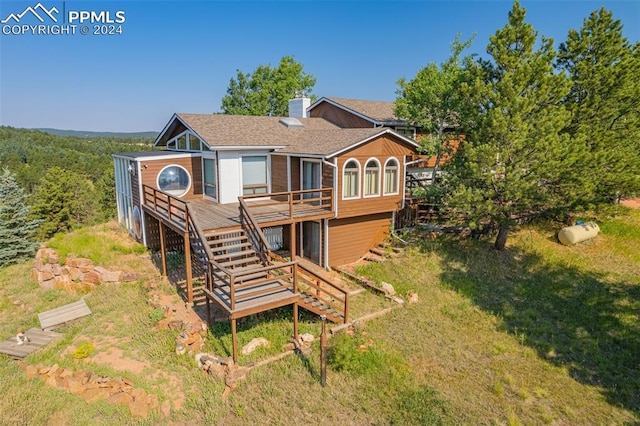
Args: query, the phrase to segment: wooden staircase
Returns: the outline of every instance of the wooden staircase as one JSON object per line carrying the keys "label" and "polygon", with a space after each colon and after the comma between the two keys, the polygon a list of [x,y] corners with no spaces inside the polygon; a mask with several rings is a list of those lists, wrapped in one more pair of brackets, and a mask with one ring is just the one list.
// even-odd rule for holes
{"label": "wooden staircase", "polygon": [[319,315],[325,315],[328,320],[337,324],[341,324],[345,322],[345,317],[343,312],[340,312],[329,305],[325,304],[324,302],[304,293],[299,292],[300,300],[298,303],[299,307],[303,308]]}
{"label": "wooden staircase", "polygon": [[261,258],[253,247],[244,229],[236,229],[224,231],[209,231],[204,233],[206,241],[211,253],[213,261],[223,267],[233,272],[255,268],[261,268],[265,265]]}

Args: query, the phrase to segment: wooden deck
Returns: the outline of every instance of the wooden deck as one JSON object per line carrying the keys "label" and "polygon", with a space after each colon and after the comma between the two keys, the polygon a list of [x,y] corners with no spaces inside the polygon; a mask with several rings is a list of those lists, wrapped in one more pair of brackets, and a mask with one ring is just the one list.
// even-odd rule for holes
{"label": "wooden deck", "polygon": [[22,359],[34,352],[38,349],[61,337],[62,334],[51,331],[46,331],[34,328],[28,330],[25,334],[29,339],[29,342],[19,346],[15,336],[3,342],[0,342],[0,352],[9,356],[15,359]]}
{"label": "wooden deck", "polygon": [[[199,198],[187,200],[178,200],[152,188],[144,185],[143,209],[161,220],[178,232],[183,232],[186,220],[186,211],[187,207],[202,231],[215,230],[227,230],[241,227],[239,203],[220,204],[203,198]],[[275,193],[257,197],[253,196],[243,197],[244,201],[251,212],[252,216],[260,227],[266,227],[294,223],[307,220],[315,220],[334,217],[333,202],[333,193],[332,188],[317,190],[297,191],[286,193]]]}
{"label": "wooden deck", "polygon": [[290,285],[276,279],[266,282],[262,282],[258,284],[245,286],[243,288],[235,290],[235,309],[231,309],[230,290],[229,286],[215,288],[211,291],[207,289],[204,290],[208,298],[214,301],[220,306],[233,318],[239,318],[267,310],[265,306],[269,309],[273,309],[292,304],[297,301],[299,296],[295,293]]}

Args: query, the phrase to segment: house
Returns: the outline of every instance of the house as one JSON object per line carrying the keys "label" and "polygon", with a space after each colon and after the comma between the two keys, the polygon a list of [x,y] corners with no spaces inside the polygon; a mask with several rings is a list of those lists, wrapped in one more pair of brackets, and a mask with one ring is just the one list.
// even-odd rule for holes
{"label": "house", "polygon": [[420,129],[395,116],[393,102],[376,101],[329,97],[322,97],[308,107],[308,111],[309,117],[316,117],[323,118],[343,128],[389,127],[393,129],[397,132],[415,140],[418,134]]}
{"label": "house", "polygon": [[[307,110],[317,114],[320,103],[308,109],[309,99],[298,98],[290,101],[290,117],[237,116],[214,114],[174,114],[154,142],[155,151],[114,155],[119,221],[144,245],[161,254],[163,274],[167,273],[167,259],[170,253],[183,253],[185,261],[188,301],[193,302],[193,276],[204,276],[207,305],[212,301],[226,309],[232,321],[232,330],[235,337],[235,320],[243,316],[289,304],[294,304],[294,329],[297,329],[297,306],[321,313],[335,321],[346,321],[348,306],[346,293],[314,273],[308,263],[326,267],[353,262],[386,237],[390,230],[393,214],[404,206],[406,157],[417,153],[418,145],[414,140],[386,126],[348,127],[319,116],[305,117]],[[279,259],[272,252],[279,246],[289,248],[291,262]]]}
{"label": "house", "polygon": [[[422,127],[397,117],[394,111],[394,103],[390,102],[329,97],[322,97],[308,107],[308,113],[310,117],[321,117],[343,128],[385,127],[394,129],[395,131],[419,142],[424,137],[429,136]],[[406,174],[410,182],[410,187],[431,184],[436,163],[436,156],[422,155],[414,155],[406,160]],[[455,126],[448,126],[444,132],[450,135],[448,147],[454,153],[464,137],[455,133]],[[445,164],[451,160],[450,152],[444,152],[440,164]]]}

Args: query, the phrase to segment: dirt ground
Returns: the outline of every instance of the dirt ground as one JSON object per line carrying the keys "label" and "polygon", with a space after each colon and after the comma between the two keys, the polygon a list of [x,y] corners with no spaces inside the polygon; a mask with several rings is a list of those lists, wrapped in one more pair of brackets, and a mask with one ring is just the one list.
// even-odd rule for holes
{"label": "dirt ground", "polygon": [[635,209],[640,209],[640,198],[631,198],[629,199],[625,199],[620,202],[622,205]]}

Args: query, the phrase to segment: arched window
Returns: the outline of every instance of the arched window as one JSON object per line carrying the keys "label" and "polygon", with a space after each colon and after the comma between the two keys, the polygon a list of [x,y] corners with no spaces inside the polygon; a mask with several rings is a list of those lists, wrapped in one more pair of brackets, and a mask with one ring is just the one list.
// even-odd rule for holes
{"label": "arched window", "polygon": [[360,164],[355,160],[354,159],[346,161],[343,171],[343,198],[359,198],[359,184]]}
{"label": "arched window", "polygon": [[157,180],[157,187],[161,190],[174,196],[180,197],[187,193],[191,185],[191,178],[187,170],[181,166],[177,165],[169,165],[162,169],[158,175]]}
{"label": "arched window", "polygon": [[364,187],[364,196],[374,196],[379,195],[380,169],[380,163],[375,159],[371,159],[367,161],[365,168]]}
{"label": "arched window", "polygon": [[399,166],[398,161],[394,158],[389,158],[385,164],[384,173],[384,194],[397,194],[399,185]]}

